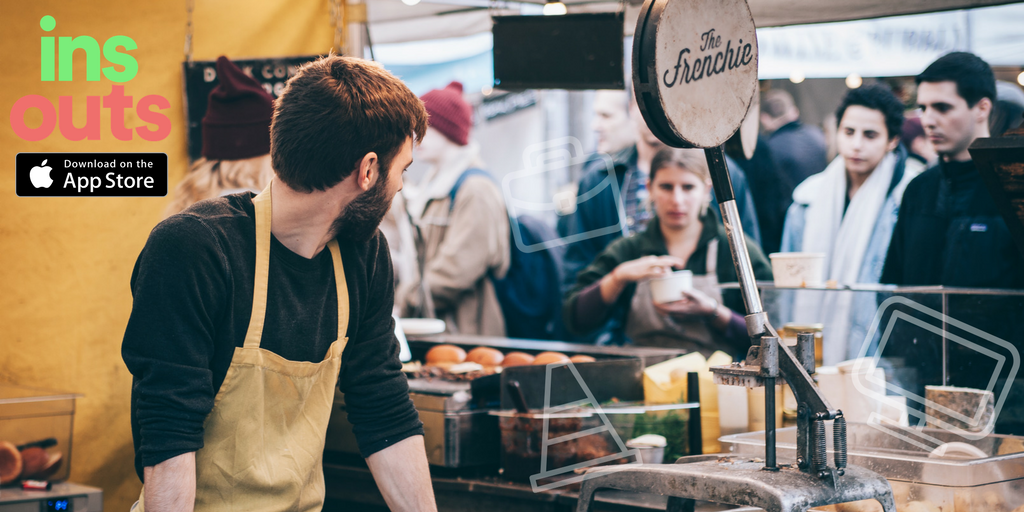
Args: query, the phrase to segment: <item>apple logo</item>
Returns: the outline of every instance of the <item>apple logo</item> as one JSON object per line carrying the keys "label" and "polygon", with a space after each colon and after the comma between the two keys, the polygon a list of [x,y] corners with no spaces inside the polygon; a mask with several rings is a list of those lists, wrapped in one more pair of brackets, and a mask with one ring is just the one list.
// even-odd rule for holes
{"label": "apple logo", "polygon": [[33,167],[30,172],[30,180],[35,188],[49,188],[53,181],[50,177],[49,174],[52,168],[46,165],[47,160],[44,160],[40,166]]}

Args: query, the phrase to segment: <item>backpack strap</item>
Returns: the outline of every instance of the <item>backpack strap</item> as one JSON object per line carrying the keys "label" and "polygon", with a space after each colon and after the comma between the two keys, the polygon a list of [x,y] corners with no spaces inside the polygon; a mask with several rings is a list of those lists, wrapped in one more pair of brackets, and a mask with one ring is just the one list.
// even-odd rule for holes
{"label": "backpack strap", "polygon": [[482,169],[476,168],[469,168],[463,172],[455,182],[450,191],[448,196],[449,198],[449,213],[453,210],[457,193],[459,189],[467,178],[476,175],[484,176],[494,181],[493,176],[488,172]]}

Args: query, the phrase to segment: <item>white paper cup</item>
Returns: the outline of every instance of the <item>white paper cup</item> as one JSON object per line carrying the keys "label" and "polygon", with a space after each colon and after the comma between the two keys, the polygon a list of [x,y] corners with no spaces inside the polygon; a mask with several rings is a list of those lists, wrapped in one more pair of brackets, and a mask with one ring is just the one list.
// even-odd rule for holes
{"label": "white paper cup", "polygon": [[651,279],[650,286],[654,303],[659,304],[668,303],[682,299],[682,292],[692,290],[692,285],[693,275],[692,271],[686,270],[680,270],[663,277]]}
{"label": "white paper cup", "polygon": [[782,287],[819,287],[824,286],[824,269],[825,253],[813,253],[793,252],[791,253],[770,253],[775,286]]}

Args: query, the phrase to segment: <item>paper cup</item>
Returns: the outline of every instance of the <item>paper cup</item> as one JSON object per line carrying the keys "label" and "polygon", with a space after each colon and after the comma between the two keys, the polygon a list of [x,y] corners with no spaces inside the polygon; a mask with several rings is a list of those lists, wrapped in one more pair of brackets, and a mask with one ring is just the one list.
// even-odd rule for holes
{"label": "paper cup", "polygon": [[654,303],[661,304],[676,301],[682,299],[682,292],[692,289],[693,274],[690,270],[673,271],[673,273],[664,277],[651,279],[650,286]]}
{"label": "paper cup", "polygon": [[810,253],[794,252],[792,253],[770,253],[775,286],[780,287],[819,287],[824,286],[824,269],[825,253]]}

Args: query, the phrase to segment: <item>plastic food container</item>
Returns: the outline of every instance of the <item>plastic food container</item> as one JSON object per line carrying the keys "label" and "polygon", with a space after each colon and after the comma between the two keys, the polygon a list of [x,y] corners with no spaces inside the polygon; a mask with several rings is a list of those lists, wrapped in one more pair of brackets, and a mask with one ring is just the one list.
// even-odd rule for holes
{"label": "plastic food container", "polygon": [[72,450],[72,437],[75,400],[81,395],[64,393],[0,384],[0,442],[7,442],[16,447],[22,456],[23,470],[16,479],[0,482],[0,485],[7,486],[23,479],[32,479],[56,481],[65,481],[69,475]]}
{"label": "plastic food container", "polygon": [[[677,458],[686,454],[688,434],[689,408],[696,404],[673,404],[656,406],[611,406],[602,408],[609,425],[593,409],[584,408],[545,415],[539,411],[524,413],[509,410],[491,411],[491,415],[498,416],[502,447],[501,454],[502,476],[508,480],[527,481],[532,476],[540,474],[542,469],[541,458],[545,442],[543,421],[548,420],[547,446],[545,470],[550,473],[578,464],[584,467],[638,462],[639,449],[627,448],[624,443],[633,438],[645,434],[657,434],[666,438],[667,446],[660,449],[663,460],[674,462]],[[601,432],[603,425],[613,428],[623,446],[619,446],[608,429]]]}
{"label": "plastic food container", "polygon": [[688,270],[681,270],[673,272],[665,277],[653,278],[650,282],[650,286],[654,303],[659,304],[672,302],[680,300],[684,291],[692,290],[693,272]]}
{"label": "plastic food container", "polygon": [[790,253],[774,253],[770,254],[775,286],[780,287],[820,287],[824,286],[825,267],[825,253],[818,253],[794,252]]}
{"label": "plastic food container", "polygon": [[[599,458],[612,453],[608,435],[592,434],[585,440],[578,438],[555,442],[559,438],[602,426],[600,417],[589,412],[576,412],[556,414],[528,413],[518,413],[514,411],[495,411],[490,414],[499,416],[499,426],[501,434],[502,476],[510,480],[528,481],[529,477],[541,473],[542,468],[541,457],[546,444],[546,464],[544,468],[549,471],[568,467],[580,461]],[[545,419],[548,423],[547,440],[543,437]]]}
{"label": "plastic food container", "polygon": [[[992,434],[978,441],[969,441],[944,430],[925,428],[914,439],[900,431],[898,436],[863,423],[848,423],[848,450],[849,464],[867,468],[886,478],[892,486],[898,512],[921,510],[941,510],[945,512],[1018,512],[1024,505],[1024,438]],[[725,436],[721,440],[726,451],[749,457],[764,456],[764,431]],[[795,458],[795,427],[777,430],[777,455],[780,463],[792,463]],[[831,428],[826,428],[827,446],[832,447]]]}

